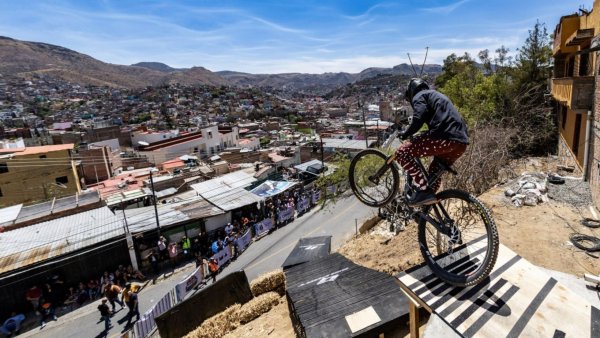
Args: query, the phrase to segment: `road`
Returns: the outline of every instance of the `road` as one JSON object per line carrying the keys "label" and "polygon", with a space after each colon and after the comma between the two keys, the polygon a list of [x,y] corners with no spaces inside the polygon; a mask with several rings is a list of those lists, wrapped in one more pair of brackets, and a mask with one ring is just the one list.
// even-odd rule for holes
{"label": "road", "polygon": [[[356,233],[355,223],[359,225],[365,220],[375,215],[377,210],[362,205],[354,196],[338,198],[336,202],[332,202],[322,209],[318,206],[292,222],[255,242],[235,261],[229,264],[220,275],[224,275],[234,271],[245,270],[249,281],[264,273],[280,268],[282,264],[300,238],[332,235],[332,252],[338,248]],[[101,333],[104,327],[104,323],[99,321],[99,313],[97,309],[99,300],[60,317],[57,322],[51,322],[43,329],[36,328],[21,334],[23,336],[74,338],[85,337],[102,337]],[[159,300],[194,268],[193,264],[189,264],[153,285],[151,282],[140,292],[140,310],[142,314]],[[113,327],[109,332],[108,337],[114,337],[124,330],[124,322],[118,323],[127,313],[125,309],[116,313],[112,320]]]}

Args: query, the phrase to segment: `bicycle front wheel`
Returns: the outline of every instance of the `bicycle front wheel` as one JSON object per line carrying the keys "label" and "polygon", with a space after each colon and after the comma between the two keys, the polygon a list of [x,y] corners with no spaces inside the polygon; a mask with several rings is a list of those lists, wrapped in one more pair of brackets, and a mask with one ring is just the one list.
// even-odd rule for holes
{"label": "bicycle front wheel", "polygon": [[386,165],[387,156],[383,153],[375,149],[367,149],[360,152],[352,159],[349,169],[349,180],[351,188],[356,197],[363,203],[372,207],[380,207],[385,205],[391,201],[396,195],[400,181],[398,172],[394,165],[389,166],[385,172],[379,177],[373,180],[373,176],[382,168]]}
{"label": "bicycle front wheel", "polygon": [[[450,284],[463,287],[475,285],[479,283],[489,275],[497,259],[499,244],[498,231],[490,212],[482,203],[473,196],[463,191],[457,190],[447,190],[437,194],[438,203],[426,207],[422,210],[429,217],[419,219],[419,240],[421,251],[425,260],[434,273],[441,279]],[[449,229],[449,234],[442,234],[431,222],[433,221]]]}

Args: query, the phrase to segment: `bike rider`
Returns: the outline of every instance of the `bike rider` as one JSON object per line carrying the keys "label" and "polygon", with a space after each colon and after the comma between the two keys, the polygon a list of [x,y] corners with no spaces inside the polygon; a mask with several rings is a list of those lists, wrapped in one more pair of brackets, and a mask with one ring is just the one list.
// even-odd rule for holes
{"label": "bike rider", "polygon": [[418,206],[432,204],[436,202],[435,192],[439,189],[442,180],[437,180],[433,186],[429,186],[424,172],[420,169],[414,159],[427,156],[434,156],[428,170],[430,177],[441,170],[440,161],[450,166],[464,153],[469,142],[467,125],[448,97],[435,90],[431,90],[428,84],[420,78],[412,78],[409,83],[405,95],[406,100],[410,102],[414,112],[410,126],[398,136],[404,140],[418,132],[425,123],[428,127],[428,131],[417,135],[403,143],[396,152],[397,160],[402,167],[413,179],[413,185],[417,187],[417,191],[409,200],[409,206]]}

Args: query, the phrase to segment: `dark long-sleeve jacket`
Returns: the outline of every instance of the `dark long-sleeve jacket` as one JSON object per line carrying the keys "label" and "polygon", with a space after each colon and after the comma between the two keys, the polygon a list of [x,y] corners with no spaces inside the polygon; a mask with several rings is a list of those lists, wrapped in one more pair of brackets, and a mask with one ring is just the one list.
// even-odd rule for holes
{"label": "dark long-sleeve jacket", "polygon": [[413,97],[412,104],[414,112],[411,125],[407,129],[402,136],[405,138],[413,135],[420,130],[423,124],[427,124],[429,129],[428,133],[432,138],[439,139],[445,139],[454,141],[465,144],[469,144],[468,135],[468,131],[466,123],[452,103],[446,96],[434,90],[422,90]]}

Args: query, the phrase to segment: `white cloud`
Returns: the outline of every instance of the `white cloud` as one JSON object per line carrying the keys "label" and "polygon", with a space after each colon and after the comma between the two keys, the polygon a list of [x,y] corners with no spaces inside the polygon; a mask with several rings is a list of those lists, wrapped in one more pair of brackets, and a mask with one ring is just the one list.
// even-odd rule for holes
{"label": "white cloud", "polygon": [[457,8],[470,1],[472,0],[461,0],[457,2],[449,5],[443,6],[433,7],[427,8],[423,8],[420,10],[427,12],[441,14],[448,14],[452,12],[457,9]]}

